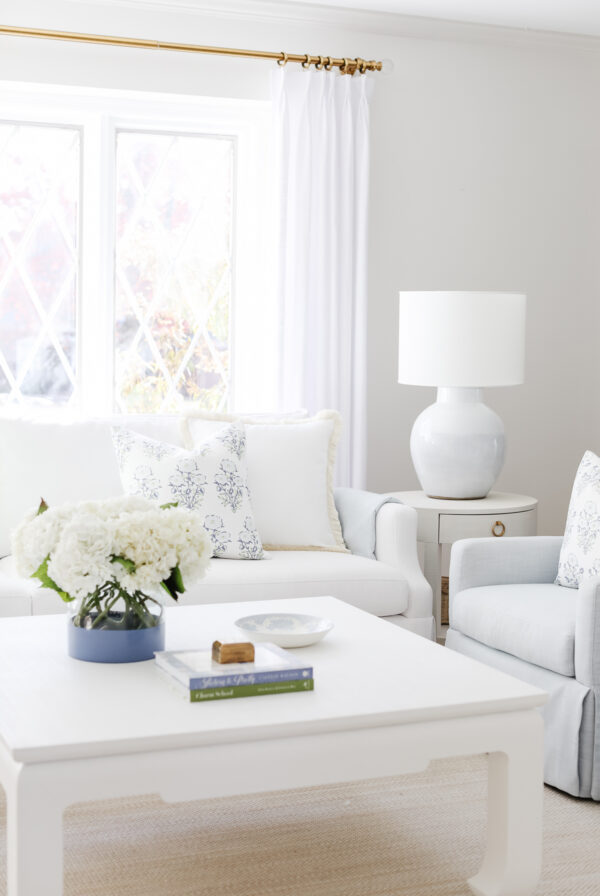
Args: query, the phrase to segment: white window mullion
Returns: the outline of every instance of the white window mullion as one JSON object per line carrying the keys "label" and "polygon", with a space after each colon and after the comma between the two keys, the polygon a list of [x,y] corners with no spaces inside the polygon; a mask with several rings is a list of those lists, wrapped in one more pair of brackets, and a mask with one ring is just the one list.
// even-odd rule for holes
{"label": "white window mullion", "polygon": [[79,312],[79,337],[78,366],[81,389],[80,408],[88,415],[104,415],[112,413],[114,281],[114,205],[115,135],[113,123],[107,115],[89,118],[84,125],[81,282]]}

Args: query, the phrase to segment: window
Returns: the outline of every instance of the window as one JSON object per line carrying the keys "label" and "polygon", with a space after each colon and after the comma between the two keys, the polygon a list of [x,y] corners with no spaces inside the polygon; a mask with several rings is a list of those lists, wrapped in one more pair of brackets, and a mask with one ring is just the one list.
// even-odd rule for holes
{"label": "window", "polygon": [[0,103],[0,404],[65,407],[85,414],[170,412],[190,402],[211,410],[269,408],[274,399],[272,294],[269,269],[268,105],[264,103],[100,92],[63,92],[14,86],[4,91]]}
{"label": "window", "polygon": [[43,397],[55,402],[68,402],[74,393],[77,373],[76,344],[76,302],[79,267],[79,234],[78,230],[80,179],[79,175],[80,133],[76,128],[39,126],[2,122],[0,129],[0,394],[18,400]]}
{"label": "window", "polygon": [[227,406],[230,377],[230,320],[233,181],[235,146],[231,138],[120,131],[116,138],[116,232],[114,345],[115,365],[115,401],[121,411],[143,412],[176,406],[180,399],[201,402],[207,409],[220,410]]}

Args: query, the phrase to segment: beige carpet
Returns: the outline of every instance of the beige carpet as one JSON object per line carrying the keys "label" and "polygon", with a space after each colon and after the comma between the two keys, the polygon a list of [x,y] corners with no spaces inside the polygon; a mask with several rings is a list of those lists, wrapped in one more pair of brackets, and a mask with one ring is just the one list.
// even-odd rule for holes
{"label": "beige carpet", "polygon": [[[383,780],[281,793],[166,806],[156,797],[104,801],[70,808],[65,817],[65,896],[465,896],[470,892],[464,881],[477,870],[483,853],[486,786],[485,760],[480,757],[433,763],[425,773]],[[536,896],[598,896],[600,892],[600,804],[574,799],[546,787],[544,870]],[[0,807],[2,819],[0,893],[6,894],[5,806]]]}

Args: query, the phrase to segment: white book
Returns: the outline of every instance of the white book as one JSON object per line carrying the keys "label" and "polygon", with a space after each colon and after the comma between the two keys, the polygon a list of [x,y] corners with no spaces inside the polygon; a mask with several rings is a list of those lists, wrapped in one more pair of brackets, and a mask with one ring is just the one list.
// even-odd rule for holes
{"label": "white book", "polygon": [[212,647],[198,650],[172,651],[155,652],[156,663],[178,681],[191,690],[199,690],[220,687],[233,687],[254,684],[291,681],[313,678],[313,667],[300,662],[295,655],[269,642],[255,644],[255,662],[219,664],[212,659]]}

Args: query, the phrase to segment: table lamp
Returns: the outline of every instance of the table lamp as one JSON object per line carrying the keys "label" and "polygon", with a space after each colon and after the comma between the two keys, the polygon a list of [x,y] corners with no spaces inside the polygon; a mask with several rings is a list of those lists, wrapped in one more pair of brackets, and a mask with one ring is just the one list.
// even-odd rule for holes
{"label": "table lamp", "polygon": [[475,499],[485,497],[493,486],[503,465],[505,448],[504,428],[500,417],[482,402],[482,387],[513,385],[523,383],[526,304],[526,295],[500,292],[456,291],[401,291],[399,325],[399,383],[437,387],[437,401],[420,414],[413,426],[410,443],[412,460],[422,488],[431,497],[453,499]]}

